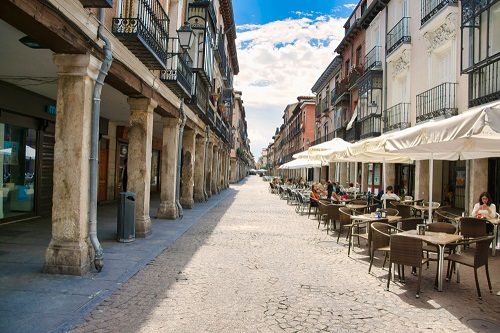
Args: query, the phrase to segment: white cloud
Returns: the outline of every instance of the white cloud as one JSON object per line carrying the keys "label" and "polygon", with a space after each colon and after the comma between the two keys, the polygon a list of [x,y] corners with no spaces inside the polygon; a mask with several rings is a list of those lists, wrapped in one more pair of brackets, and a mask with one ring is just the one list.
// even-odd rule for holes
{"label": "white cloud", "polygon": [[276,128],[282,124],[283,111],[287,104],[295,103],[297,96],[312,95],[311,88],[318,78],[335,56],[334,50],[343,37],[345,18],[337,18],[323,15],[315,18],[305,17],[276,21],[261,25],[245,25],[237,27],[238,35],[237,42],[240,71],[235,78],[235,88],[242,91],[242,97],[245,106],[252,151],[257,159],[261,154],[261,150],[271,142]]}
{"label": "white cloud", "polygon": [[354,3],[350,3],[352,4],[345,4],[342,6],[348,9],[353,10],[356,6],[356,4]]}

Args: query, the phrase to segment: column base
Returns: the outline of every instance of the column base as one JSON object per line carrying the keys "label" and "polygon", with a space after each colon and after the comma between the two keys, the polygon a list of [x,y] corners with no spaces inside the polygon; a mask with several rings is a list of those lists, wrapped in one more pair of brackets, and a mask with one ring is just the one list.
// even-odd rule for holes
{"label": "column base", "polygon": [[136,238],[145,238],[151,234],[152,232],[151,224],[151,220],[149,215],[144,216],[136,217],[135,224],[136,234]]}
{"label": "column base", "polygon": [[69,241],[57,241],[52,239],[46,251],[45,258],[45,263],[43,269],[43,273],[56,274],[75,275],[80,276],[84,275],[90,271],[91,259],[91,245],[84,241],[77,242]]}
{"label": "column base", "polygon": [[157,212],[157,218],[174,220],[178,218],[178,214],[175,202],[160,202],[160,204],[159,208]]}
{"label": "column base", "polygon": [[206,201],[205,199],[205,195],[202,193],[196,194],[195,192],[194,197],[194,201],[197,202],[202,202]]}
{"label": "column base", "polygon": [[181,197],[180,200],[180,202],[183,208],[186,209],[192,209],[194,205],[194,201],[193,198],[185,198]]}

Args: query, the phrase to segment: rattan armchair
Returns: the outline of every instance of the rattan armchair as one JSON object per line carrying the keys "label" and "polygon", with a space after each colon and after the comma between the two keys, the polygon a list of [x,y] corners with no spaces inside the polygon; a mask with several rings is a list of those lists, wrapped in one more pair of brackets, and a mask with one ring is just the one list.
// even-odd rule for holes
{"label": "rattan armchair", "polygon": [[[488,236],[471,239],[460,244],[468,245],[475,244],[475,249],[473,255],[467,253],[459,254],[454,253],[444,258],[448,261],[447,280],[451,280],[452,264],[453,266],[457,263],[473,268],[478,298],[482,299],[481,293],[478,280],[477,269],[484,266],[490,293],[492,293],[492,287],[489,274],[488,263],[489,247],[493,239],[493,236]],[[459,277],[457,273],[457,284],[459,281]]]}
{"label": "rattan armchair", "polygon": [[375,251],[379,251],[384,252],[384,258],[383,267],[385,267],[386,260],[390,251],[390,234],[397,230],[395,227],[389,224],[377,221],[378,222],[372,222],[370,226],[371,234],[370,255],[370,259],[369,272],[370,274],[373,263]]}
{"label": "rattan armchair", "polygon": [[338,232],[337,243],[339,242],[340,234],[341,234],[343,229],[346,228],[348,229],[348,233],[346,239],[349,237],[349,234],[352,223],[351,218],[350,209],[346,207],[340,207],[339,210],[339,228]]}
{"label": "rattan armchair", "polygon": [[412,217],[410,218],[405,218],[398,221],[399,222],[401,222],[401,226],[400,228],[404,231],[412,230],[416,230],[417,223],[418,224],[423,224],[424,222],[425,221],[421,218],[416,217]]}
{"label": "rattan armchair", "polygon": [[404,265],[418,268],[418,282],[416,294],[416,298],[419,298],[420,294],[421,278],[422,265],[427,262],[427,259],[422,257],[422,241],[418,239],[395,234],[390,236],[390,256],[389,269],[387,285],[387,290],[389,290],[391,275],[392,264],[403,265],[403,280],[404,278]]}
{"label": "rattan armchair", "polygon": [[413,217],[414,214],[413,209],[410,205],[400,204],[395,204],[394,207],[399,211],[399,215],[403,218],[409,218]]}

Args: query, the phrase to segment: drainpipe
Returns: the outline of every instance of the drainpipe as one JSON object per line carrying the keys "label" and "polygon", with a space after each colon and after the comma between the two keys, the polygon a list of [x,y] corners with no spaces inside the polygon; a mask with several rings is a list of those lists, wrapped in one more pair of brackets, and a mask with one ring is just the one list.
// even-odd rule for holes
{"label": "drainpipe", "polygon": [[178,159],[177,169],[176,188],[176,204],[178,215],[182,220],[183,214],[183,209],[180,203],[180,196],[181,174],[181,162],[182,154],[183,134],[184,128],[186,121],[186,117],[185,113],[183,109],[184,104],[184,100],[182,98],[180,104],[178,111],[180,116],[181,122],[179,130],[178,145],[178,153],[177,151]]}
{"label": "drainpipe", "polygon": [[91,141],[90,164],[90,169],[89,210],[89,237],[94,250],[94,265],[98,272],[101,272],[103,265],[103,250],[97,237],[97,198],[98,176],[98,158],[99,136],[99,125],[101,93],[105,78],[110,68],[113,59],[110,41],[102,35],[102,31],[103,27],[102,22],[104,21],[105,13],[103,7],[99,11],[99,25],[97,33],[98,38],[104,41],[103,54],[104,52],[104,59],[99,70],[99,73],[94,87],[93,96],[92,116],[91,121]]}
{"label": "drainpipe", "polygon": [[203,188],[204,202],[208,201],[208,195],[206,186],[207,166],[208,154],[208,150],[210,131],[210,126],[206,125],[206,138],[204,150],[205,157],[204,160],[203,179]]}

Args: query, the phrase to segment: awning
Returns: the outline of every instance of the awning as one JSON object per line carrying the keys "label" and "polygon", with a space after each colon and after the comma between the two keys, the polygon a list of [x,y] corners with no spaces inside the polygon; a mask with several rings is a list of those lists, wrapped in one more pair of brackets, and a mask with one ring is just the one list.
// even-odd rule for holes
{"label": "awning", "polygon": [[351,143],[347,142],[340,138],[335,138],[331,140],[314,146],[313,146],[308,149],[308,156],[310,159],[321,160],[325,160],[325,157],[335,153],[344,152],[348,147],[352,145]]}
{"label": "awning", "polygon": [[354,110],[353,114],[348,124],[347,125],[346,130],[350,130],[351,129],[356,118],[358,113],[358,106],[357,104]]}
{"label": "awning", "polygon": [[296,159],[286,163],[280,166],[279,169],[295,169],[320,167],[322,166],[322,162],[321,161],[305,159],[299,158],[301,159]]}
{"label": "awning", "polygon": [[395,152],[406,155],[415,160],[437,159],[442,160],[458,160],[475,159],[491,157],[500,157],[500,102],[496,102],[473,108],[459,115],[446,119],[428,122],[396,132],[388,137],[385,144],[385,149],[390,152]]}

